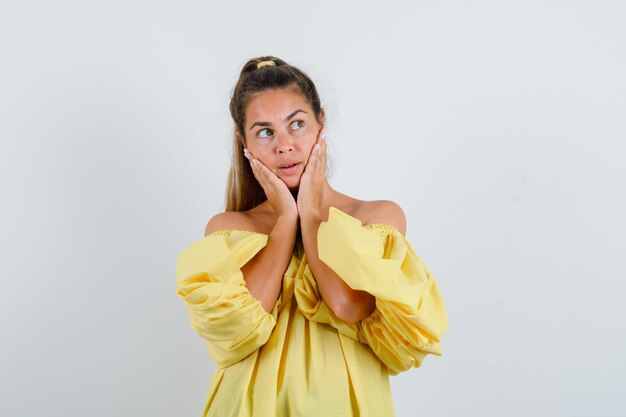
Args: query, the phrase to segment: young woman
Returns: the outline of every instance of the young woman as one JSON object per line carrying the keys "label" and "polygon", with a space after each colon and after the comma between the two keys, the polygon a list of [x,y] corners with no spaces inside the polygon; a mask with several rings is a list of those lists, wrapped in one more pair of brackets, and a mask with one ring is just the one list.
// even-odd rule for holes
{"label": "young woman", "polygon": [[402,209],[392,201],[363,201],[336,191],[326,178],[326,147],[323,112],[315,85],[305,73],[275,57],[267,56],[251,59],[243,68],[231,99],[230,109],[234,124],[233,156],[226,197],[226,211],[209,219],[204,238],[187,247],[178,257],[176,272],[178,293],[189,310],[192,327],[204,338],[210,355],[218,367],[211,378],[209,392],[203,416],[345,416],[378,417],[395,415],[388,377],[420,365],[426,354],[441,355],[440,340],[447,327],[447,314],[437,285],[427,268],[405,238],[406,220]]}

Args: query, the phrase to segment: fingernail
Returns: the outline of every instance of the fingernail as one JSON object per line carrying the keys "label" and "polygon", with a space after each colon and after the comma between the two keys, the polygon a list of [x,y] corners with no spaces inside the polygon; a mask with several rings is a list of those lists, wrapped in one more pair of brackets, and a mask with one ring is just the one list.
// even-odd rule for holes
{"label": "fingernail", "polygon": [[315,144],[316,153],[317,152],[319,152],[320,146],[320,144]]}

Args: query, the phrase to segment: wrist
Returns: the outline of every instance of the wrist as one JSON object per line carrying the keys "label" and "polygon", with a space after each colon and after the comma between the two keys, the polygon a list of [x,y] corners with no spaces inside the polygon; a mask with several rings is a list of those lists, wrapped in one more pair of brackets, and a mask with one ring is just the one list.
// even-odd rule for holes
{"label": "wrist", "polygon": [[311,230],[316,231],[319,227],[322,220],[319,213],[309,213],[300,216],[300,226],[303,231],[309,231]]}
{"label": "wrist", "polygon": [[321,217],[321,210],[315,209],[306,209],[308,210],[303,210],[299,212],[300,224],[306,223],[317,223],[321,222],[322,218]]}
{"label": "wrist", "polygon": [[298,216],[291,214],[284,214],[278,216],[274,225],[272,233],[275,234],[291,234],[295,235],[297,231],[298,225]]}

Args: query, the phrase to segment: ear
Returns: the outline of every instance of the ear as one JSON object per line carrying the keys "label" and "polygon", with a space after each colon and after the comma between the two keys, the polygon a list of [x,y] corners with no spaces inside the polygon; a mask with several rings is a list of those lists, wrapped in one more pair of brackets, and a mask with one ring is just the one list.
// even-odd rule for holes
{"label": "ear", "polygon": [[236,139],[241,143],[242,143],[244,147],[246,147],[245,138],[242,137],[239,133],[240,132],[235,132]]}
{"label": "ear", "polygon": [[324,128],[325,124],[325,112],[323,108],[321,108],[320,111],[320,118],[319,122],[321,126],[321,128]]}

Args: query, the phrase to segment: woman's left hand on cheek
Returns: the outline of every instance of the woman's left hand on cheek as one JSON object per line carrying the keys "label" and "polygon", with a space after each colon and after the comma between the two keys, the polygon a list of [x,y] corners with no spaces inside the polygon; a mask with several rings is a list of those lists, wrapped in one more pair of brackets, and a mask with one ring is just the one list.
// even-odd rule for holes
{"label": "woman's left hand on cheek", "polygon": [[300,182],[297,200],[298,211],[301,219],[310,216],[320,217],[321,213],[321,207],[323,200],[323,194],[325,189],[326,175],[327,148],[324,129],[320,129],[316,143],[312,148],[309,158]]}

